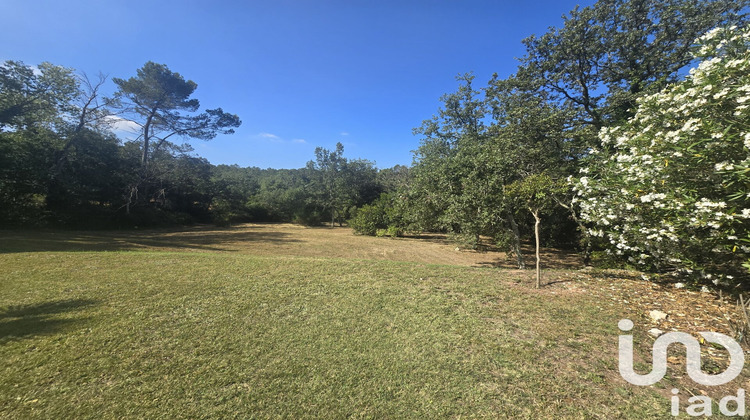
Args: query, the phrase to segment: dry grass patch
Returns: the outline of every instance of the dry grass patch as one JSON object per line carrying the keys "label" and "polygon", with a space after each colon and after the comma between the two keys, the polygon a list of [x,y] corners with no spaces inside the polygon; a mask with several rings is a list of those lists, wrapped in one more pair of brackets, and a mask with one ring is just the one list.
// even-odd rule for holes
{"label": "dry grass patch", "polygon": [[[503,253],[491,247],[484,251],[459,249],[442,234],[427,234],[416,237],[394,238],[382,238],[354,235],[350,228],[306,227],[293,224],[245,224],[228,228],[219,228],[212,226],[198,226],[185,228],[135,231],[48,231],[26,232],[0,231],[0,252],[53,251],[91,251],[146,250],[193,252],[228,252],[266,256],[291,256],[401,261],[466,266],[486,266],[512,268],[514,262]],[[580,262],[575,254],[552,249],[544,249],[545,267],[566,268],[580,267]],[[534,252],[529,246],[524,250],[530,263]]]}

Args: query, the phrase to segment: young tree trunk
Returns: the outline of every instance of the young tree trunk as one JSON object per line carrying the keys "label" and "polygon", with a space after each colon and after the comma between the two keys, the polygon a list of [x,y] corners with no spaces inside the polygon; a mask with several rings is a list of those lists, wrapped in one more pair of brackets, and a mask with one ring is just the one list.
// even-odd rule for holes
{"label": "young tree trunk", "polygon": [[513,242],[514,252],[516,255],[517,265],[519,269],[525,269],[525,265],[523,259],[522,252],[521,254],[520,235],[518,226],[513,216],[512,212],[509,212],[507,218],[510,225],[513,236]]}
{"label": "young tree trunk", "polygon": [[540,224],[541,220],[539,216],[539,209],[530,209],[531,212],[535,220],[535,231],[536,253],[536,288],[540,288],[541,284],[541,278],[540,255]]}

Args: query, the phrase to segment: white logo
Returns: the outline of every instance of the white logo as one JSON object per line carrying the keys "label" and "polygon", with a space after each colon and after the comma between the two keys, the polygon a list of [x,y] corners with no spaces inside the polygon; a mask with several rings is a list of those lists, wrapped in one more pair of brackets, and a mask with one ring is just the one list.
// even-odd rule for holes
{"label": "white logo", "polygon": [[[694,382],[706,386],[716,386],[725,384],[736,378],[741,372],[744,366],[744,353],[739,344],[729,336],[720,333],[710,332],[701,332],[700,334],[707,342],[719,344],[727,349],[730,355],[730,363],[728,368],[722,373],[714,375],[706,374],[701,371],[701,364],[700,343],[691,335],[681,332],[668,332],[657,338],[653,345],[652,356],[652,371],[644,375],[636,373],[633,368],[633,336],[629,334],[619,336],[619,370],[622,377],[631,384],[639,386],[653,385],[665,376],[667,368],[667,349],[670,344],[679,343],[685,345],[687,357],[687,373]],[[626,319],[621,319],[618,324],[620,330],[626,332],[633,329],[633,321]]]}

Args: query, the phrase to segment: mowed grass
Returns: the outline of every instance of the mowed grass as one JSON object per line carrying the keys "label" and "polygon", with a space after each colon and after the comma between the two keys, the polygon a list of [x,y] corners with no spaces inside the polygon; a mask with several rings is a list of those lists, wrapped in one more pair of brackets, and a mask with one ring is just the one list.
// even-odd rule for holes
{"label": "mowed grass", "polygon": [[[211,226],[197,226],[184,228],[135,231],[44,231],[28,232],[0,231],[0,252],[77,251],[99,251],[138,250],[192,252],[225,252],[257,255],[382,260],[511,268],[515,267],[515,260],[488,246],[486,252],[477,252],[457,249],[456,245],[446,240],[445,235],[429,234],[404,238],[381,238],[353,235],[352,230],[347,228],[307,227],[291,224],[264,224],[256,223],[227,228],[219,228]],[[581,268],[581,263],[577,255],[544,248],[546,266],[551,263],[558,268]],[[535,250],[529,245],[523,249],[529,262],[533,259]]]}
{"label": "mowed grass", "polygon": [[[617,375],[617,321],[622,314],[584,295],[536,291],[520,284],[520,273],[506,270],[402,261],[258,255],[234,252],[114,251],[33,251],[0,253],[0,418],[633,418],[669,418],[669,401],[648,388],[632,387]],[[10,239],[2,246],[18,248]]]}

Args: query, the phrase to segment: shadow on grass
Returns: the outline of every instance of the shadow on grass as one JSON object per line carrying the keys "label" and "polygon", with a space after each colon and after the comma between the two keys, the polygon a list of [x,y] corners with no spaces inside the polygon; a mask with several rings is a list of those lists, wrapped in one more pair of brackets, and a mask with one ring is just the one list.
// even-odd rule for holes
{"label": "shadow on grass", "polygon": [[61,314],[80,310],[97,303],[97,301],[88,299],[70,299],[46,302],[37,304],[0,308],[0,343],[14,339],[26,338],[34,336],[51,334],[63,331],[75,323],[85,319],[79,318],[57,318]]}
{"label": "shadow on grass", "polygon": [[215,251],[236,251],[239,243],[284,243],[303,242],[298,239],[294,239],[290,233],[266,230],[259,227],[225,228],[217,228],[213,226],[199,226],[190,228],[134,231],[28,231],[22,232],[0,231],[0,253],[59,251],[123,251],[150,248]]}
{"label": "shadow on grass", "polygon": [[578,279],[570,278],[565,278],[563,279],[557,279],[548,281],[541,285],[541,287],[550,286],[558,284],[569,283],[574,282]]}
{"label": "shadow on grass", "polygon": [[633,271],[629,270],[609,269],[595,269],[590,272],[598,278],[609,279],[627,280],[634,281],[643,281],[640,272]]}
{"label": "shadow on grass", "polygon": [[[579,269],[583,267],[583,263],[578,255],[571,251],[552,249],[544,249],[542,253],[541,260],[542,269]],[[493,261],[486,261],[478,263],[480,266],[509,269],[518,269],[517,263],[515,258],[510,258],[506,257]],[[536,261],[533,252],[524,250],[523,255],[526,268],[533,270]]]}

